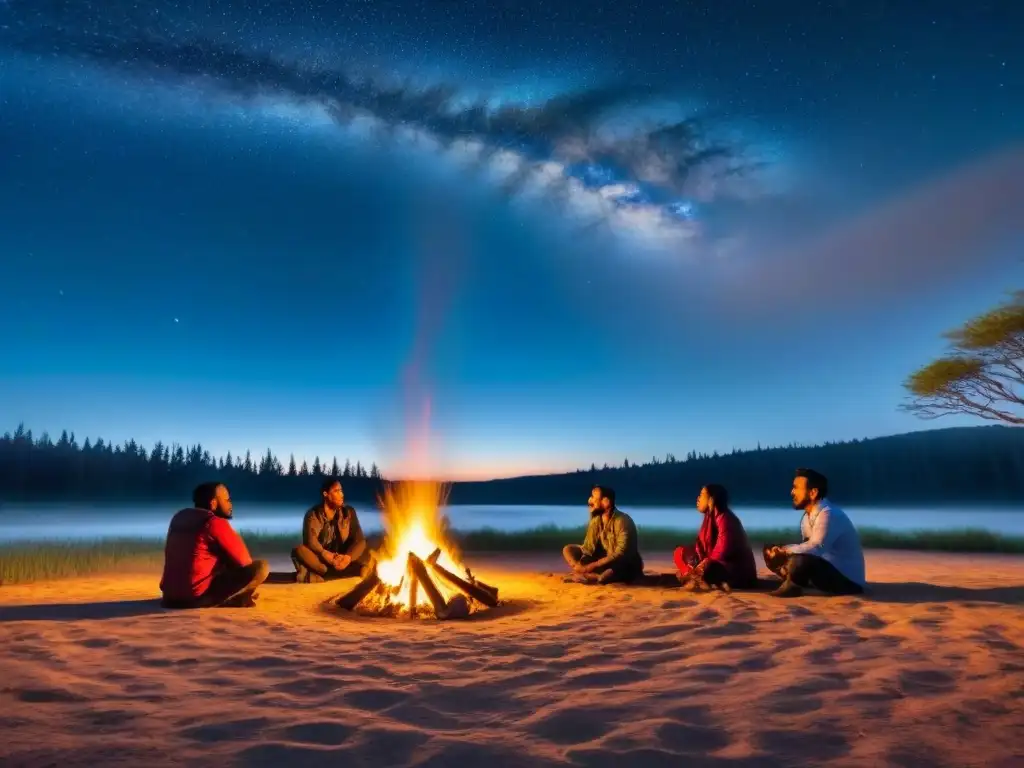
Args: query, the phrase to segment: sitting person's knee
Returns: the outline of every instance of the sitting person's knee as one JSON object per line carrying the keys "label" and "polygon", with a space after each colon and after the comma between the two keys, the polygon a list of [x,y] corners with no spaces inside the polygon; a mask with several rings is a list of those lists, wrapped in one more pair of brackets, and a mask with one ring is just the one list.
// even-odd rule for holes
{"label": "sitting person's knee", "polygon": [[269,577],[270,571],[270,566],[267,560],[260,559],[253,561],[254,573],[254,579],[258,579],[261,583]]}
{"label": "sitting person's knee", "polygon": [[578,561],[581,557],[581,549],[578,545],[570,544],[564,547],[562,552],[565,559],[572,561]]}

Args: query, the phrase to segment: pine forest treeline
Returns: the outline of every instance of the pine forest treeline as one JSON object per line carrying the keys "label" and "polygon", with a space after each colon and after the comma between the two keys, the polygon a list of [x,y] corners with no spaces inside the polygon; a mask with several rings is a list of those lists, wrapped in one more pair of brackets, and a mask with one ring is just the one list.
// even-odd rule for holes
{"label": "pine forest treeline", "polygon": [[[671,455],[641,463],[625,459],[620,467],[592,467],[571,473],[454,484],[451,503],[508,504],[582,504],[594,483],[615,486],[622,506],[643,504],[688,505],[704,483],[717,482],[728,485],[736,503],[785,505],[794,467],[811,466],[829,475],[834,498],[850,505],[1024,503],[1024,429],[993,426],[934,430],[865,440],[706,454],[691,453],[681,460]],[[0,437],[0,501],[36,502],[79,501],[186,501],[194,484],[211,478],[226,482],[237,500],[299,503],[314,498],[324,475],[342,477],[348,497],[365,502],[377,496],[383,480],[377,466],[347,459],[296,463],[293,457],[284,465],[269,449],[257,459],[251,455],[214,457],[199,444],[189,447],[159,443],[148,450],[133,440],[118,446],[102,439],[78,441],[74,435],[64,431],[57,440],[21,427]]]}

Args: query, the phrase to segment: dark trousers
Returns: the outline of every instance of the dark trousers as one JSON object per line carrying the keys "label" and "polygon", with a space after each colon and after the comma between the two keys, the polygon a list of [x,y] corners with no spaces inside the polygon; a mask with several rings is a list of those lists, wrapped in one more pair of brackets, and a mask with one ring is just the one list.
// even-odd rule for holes
{"label": "dark trousers", "polygon": [[212,607],[230,607],[241,603],[254,594],[258,587],[265,582],[270,572],[269,565],[266,560],[255,560],[248,566],[227,566],[213,577],[207,590],[199,597],[189,600],[171,600],[164,598],[163,607],[181,609]]}
{"label": "dark trousers", "polygon": [[[635,563],[631,562],[615,563],[610,567],[598,573],[587,574],[588,579],[603,584],[619,582],[628,583],[633,581],[643,575],[643,562]],[[591,556],[583,554],[581,545],[570,544],[563,548],[563,557],[571,568],[578,564],[587,565],[596,561],[606,556],[602,549],[597,551]]]}
{"label": "dark trousers", "polygon": [[824,593],[835,595],[851,595],[864,593],[863,587],[848,579],[828,561],[817,556],[805,554],[788,555],[783,553],[774,558],[769,558],[766,552],[765,561],[768,568],[775,573],[786,578],[801,587],[812,587]]}
{"label": "dark trousers", "polygon": [[304,545],[300,545],[292,550],[291,558],[296,570],[296,581],[303,583],[319,582],[331,580],[364,576],[372,566],[373,560],[369,550],[365,550],[359,560],[354,560],[344,569],[338,569],[323,562],[317,554]]}

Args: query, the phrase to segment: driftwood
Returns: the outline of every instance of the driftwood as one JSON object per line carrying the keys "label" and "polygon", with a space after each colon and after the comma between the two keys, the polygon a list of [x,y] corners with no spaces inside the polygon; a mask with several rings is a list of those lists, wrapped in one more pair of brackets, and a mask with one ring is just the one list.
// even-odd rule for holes
{"label": "driftwood", "polygon": [[375,568],[368,575],[348,593],[337,600],[336,605],[341,608],[351,611],[377,587],[381,583]]}
{"label": "driftwood", "polygon": [[429,564],[433,571],[447,582],[467,596],[489,607],[496,607],[498,603],[497,588],[487,588],[478,583],[472,583],[454,574],[434,561]]}

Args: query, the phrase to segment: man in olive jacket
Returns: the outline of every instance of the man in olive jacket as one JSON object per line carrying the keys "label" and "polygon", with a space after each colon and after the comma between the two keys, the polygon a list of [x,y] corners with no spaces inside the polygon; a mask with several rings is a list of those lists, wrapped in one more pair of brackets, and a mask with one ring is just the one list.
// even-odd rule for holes
{"label": "man in olive jacket", "polygon": [[300,583],[310,583],[342,578],[365,576],[373,566],[373,559],[354,508],[344,504],[344,494],[340,481],[335,478],[327,478],[322,487],[323,501],[307,511],[303,521],[303,542],[292,551],[292,560],[296,570],[295,580]]}
{"label": "man in olive jacket", "polygon": [[639,549],[637,529],[630,516],[615,507],[615,490],[602,486],[594,486],[589,502],[591,516],[583,545],[567,545],[563,550],[563,556],[575,575],[566,580],[605,584],[615,582],[631,582],[643,575],[643,562]]}

